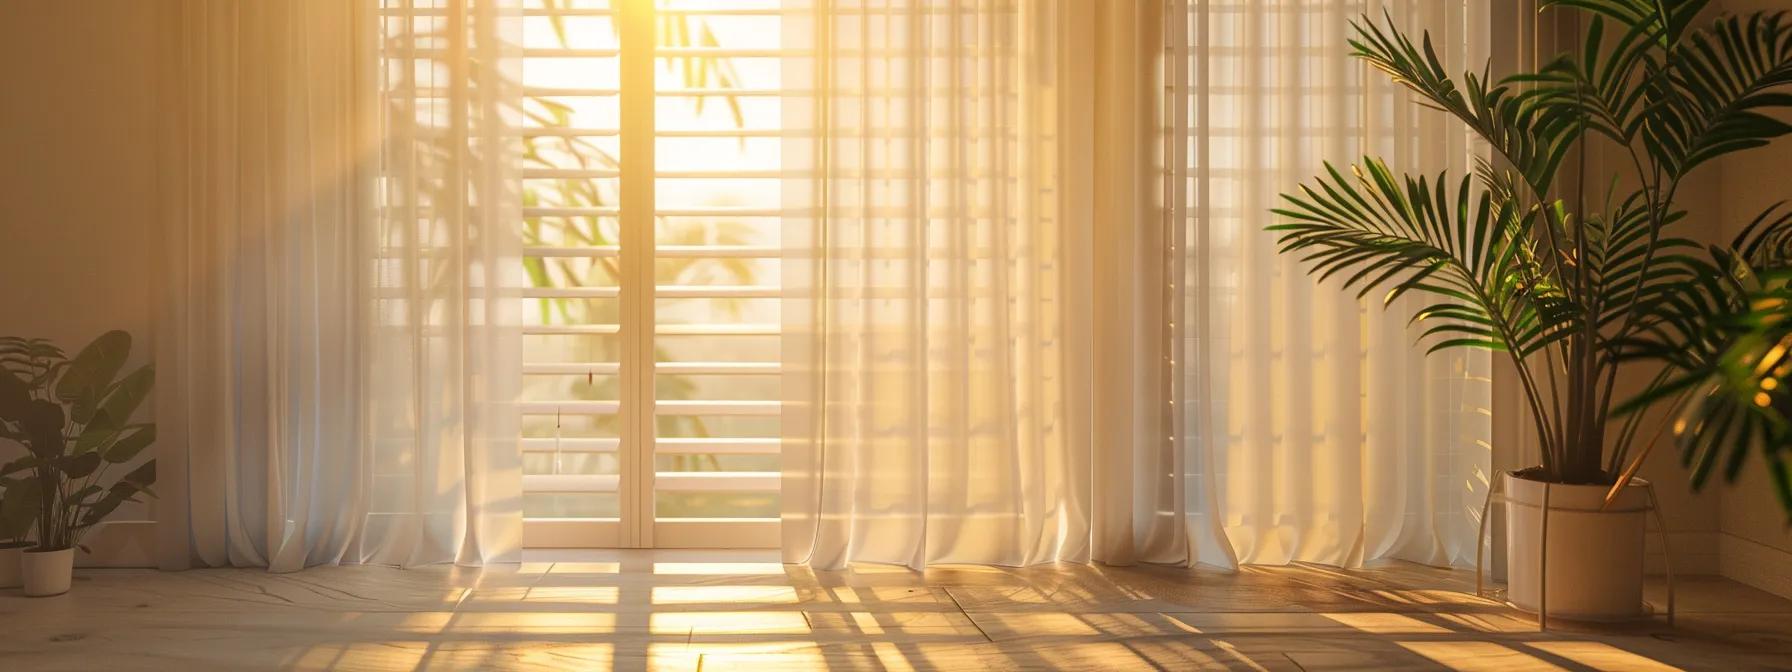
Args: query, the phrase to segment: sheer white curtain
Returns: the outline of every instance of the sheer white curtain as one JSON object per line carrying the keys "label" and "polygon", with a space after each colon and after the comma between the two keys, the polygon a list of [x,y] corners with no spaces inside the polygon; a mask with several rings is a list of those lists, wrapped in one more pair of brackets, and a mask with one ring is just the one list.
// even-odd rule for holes
{"label": "sheer white curtain", "polygon": [[1025,564],[1087,556],[1089,520],[1087,398],[1070,382],[1088,371],[1064,333],[1086,305],[1064,260],[1086,231],[1065,221],[1058,114],[1068,102],[1059,73],[1074,57],[1063,50],[1061,3],[910,0],[787,2],[782,38],[790,51],[816,56],[785,59],[785,261],[785,411],[784,547],[787,560],[831,568],[848,561]]}
{"label": "sheer white curtain", "polygon": [[1345,3],[1305,1],[1099,3],[1086,0],[813,0],[787,9],[783,40],[812,58],[786,58],[785,228],[785,558],[827,567],[853,562],[1025,564],[1054,561],[1212,563],[1316,561],[1346,566],[1389,556],[1445,564],[1472,557],[1473,511],[1487,466],[1487,358],[1467,355],[1424,356],[1406,322],[1411,305],[1383,309],[1306,277],[1297,260],[1274,254],[1268,208],[1322,165],[1373,151],[1418,171],[1469,167],[1468,138],[1347,57],[1348,20],[1386,10],[1405,27],[1430,26],[1454,68],[1478,63],[1477,0]]}
{"label": "sheer white curtain", "polygon": [[1227,541],[1220,548],[1191,543],[1189,561],[1264,563],[1304,561],[1349,565],[1387,557],[1444,565],[1473,562],[1475,525],[1491,459],[1490,362],[1486,353],[1454,350],[1427,356],[1409,320],[1422,298],[1409,296],[1384,309],[1379,292],[1361,300],[1332,282],[1316,283],[1296,256],[1276,254],[1274,235],[1263,230],[1282,193],[1310,180],[1328,160],[1344,170],[1367,153],[1414,174],[1461,176],[1473,168],[1474,145],[1461,123],[1412,103],[1405,90],[1349,56],[1352,20],[1393,21],[1411,34],[1429,31],[1435,52],[1452,71],[1480,71],[1487,58],[1488,0],[1235,1],[1175,0],[1169,14],[1185,21],[1166,25],[1172,50],[1167,67],[1166,209],[1177,253],[1170,255],[1177,301],[1172,318],[1181,412],[1174,417],[1181,444],[1164,457],[1182,477],[1158,482],[1185,496],[1191,534],[1217,534]]}
{"label": "sheer white curtain", "polygon": [[285,570],[326,563],[500,562],[517,560],[520,531],[520,476],[513,421],[515,301],[504,269],[516,268],[515,201],[504,172],[511,154],[502,129],[509,111],[511,2],[473,0],[411,13],[407,4],[353,0],[190,0],[168,3],[164,13],[169,100],[162,135],[167,178],[165,297],[158,339],[161,557],[164,567],[239,565]]}

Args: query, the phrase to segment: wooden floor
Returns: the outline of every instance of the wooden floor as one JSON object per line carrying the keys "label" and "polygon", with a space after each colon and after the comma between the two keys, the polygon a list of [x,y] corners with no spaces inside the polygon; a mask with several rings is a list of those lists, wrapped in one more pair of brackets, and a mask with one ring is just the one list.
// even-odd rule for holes
{"label": "wooden floor", "polygon": [[[740,553],[632,552],[537,553],[520,568],[480,571],[451,568],[332,567],[279,575],[256,570],[151,571],[83,570],[71,595],[37,600],[0,590],[0,670],[417,669],[1163,669],[1613,669],[1786,669],[1792,665],[1792,603],[1720,578],[1682,580],[1677,628],[1658,620],[1620,626],[1570,625],[1539,635],[1531,618],[1472,595],[1472,573],[1400,564],[1354,572],[1308,566],[1222,571],[1065,565],[1028,568],[938,567],[919,575],[900,567],[862,566],[844,572],[818,572]],[[1665,593],[1655,584],[1650,597],[1659,604]]]}

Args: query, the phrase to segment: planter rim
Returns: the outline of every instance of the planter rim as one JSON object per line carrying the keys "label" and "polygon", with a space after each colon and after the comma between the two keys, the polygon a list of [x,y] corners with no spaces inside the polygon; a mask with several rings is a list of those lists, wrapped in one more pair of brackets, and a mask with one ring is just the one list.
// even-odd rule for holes
{"label": "planter rim", "polygon": [[[1578,484],[1564,483],[1528,477],[1520,474],[1518,470],[1505,470],[1502,474],[1516,480],[1539,484],[1545,484],[1562,487],[1583,487],[1609,489],[1612,484]],[[1625,487],[1643,487],[1650,484],[1649,480],[1640,476],[1633,476]]]}
{"label": "planter rim", "polygon": [[0,550],[28,549],[35,547],[35,543],[27,541],[15,541],[13,542],[0,542]]}
{"label": "planter rim", "polygon": [[1555,490],[1555,498],[1549,502],[1548,508],[1551,512],[1599,515],[1638,515],[1651,509],[1649,494],[1650,483],[1646,479],[1634,478],[1620,491],[1619,496],[1608,505],[1604,501],[1611,488],[1610,484],[1568,484],[1523,477],[1509,470],[1503,474],[1510,482],[1504,488],[1502,499],[1509,504],[1533,509],[1542,507],[1546,490]]}
{"label": "planter rim", "polygon": [[34,546],[25,550],[24,552],[30,554],[56,553],[66,551],[72,551],[74,547],[70,547],[51,549],[44,548],[40,546]]}

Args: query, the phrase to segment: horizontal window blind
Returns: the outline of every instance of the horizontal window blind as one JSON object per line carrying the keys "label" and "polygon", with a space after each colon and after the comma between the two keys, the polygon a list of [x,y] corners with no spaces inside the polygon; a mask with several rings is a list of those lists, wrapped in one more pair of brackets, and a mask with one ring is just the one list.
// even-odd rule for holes
{"label": "horizontal window blind", "polygon": [[776,2],[540,1],[525,10],[523,165],[520,169],[531,325],[525,329],[523,428],[525,510],[531,546],[769,546],[777,543],[779,448],[779,161],[778,16]]}

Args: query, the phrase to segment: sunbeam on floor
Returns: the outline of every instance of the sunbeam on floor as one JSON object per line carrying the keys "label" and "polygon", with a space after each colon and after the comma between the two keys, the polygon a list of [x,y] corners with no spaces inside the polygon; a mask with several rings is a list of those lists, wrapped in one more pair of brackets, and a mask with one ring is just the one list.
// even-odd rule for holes
{"label": "sunbeam on floor", "polygon": [[685,670],[756,669],[901,670],[960,669],[1305,669],[1601,670],[1770,669],[1792,659],[1792,603],[1720,578],[1682,580],[1678,627],[1659,619],[1623,625],[1568,624],[1541,634],[1530,617],[1472,595],[1472,574],[1403,563],[1355,571],[1303,566],[1249,568],[1233,573],[1203,569],[1055,565],[1026,568],[938,567],[921,572],[875,564],[834,572],[780,564],[772,555],[748,552],[652,551],[538,551],[519,566],[474,570],[466,568],[327,567],[286,575],[254,570],[102,570],[84,571],[74,592],[45,600],[0,593],[0,658],[8,669],[337,669],[350,670],[551,669]]}

